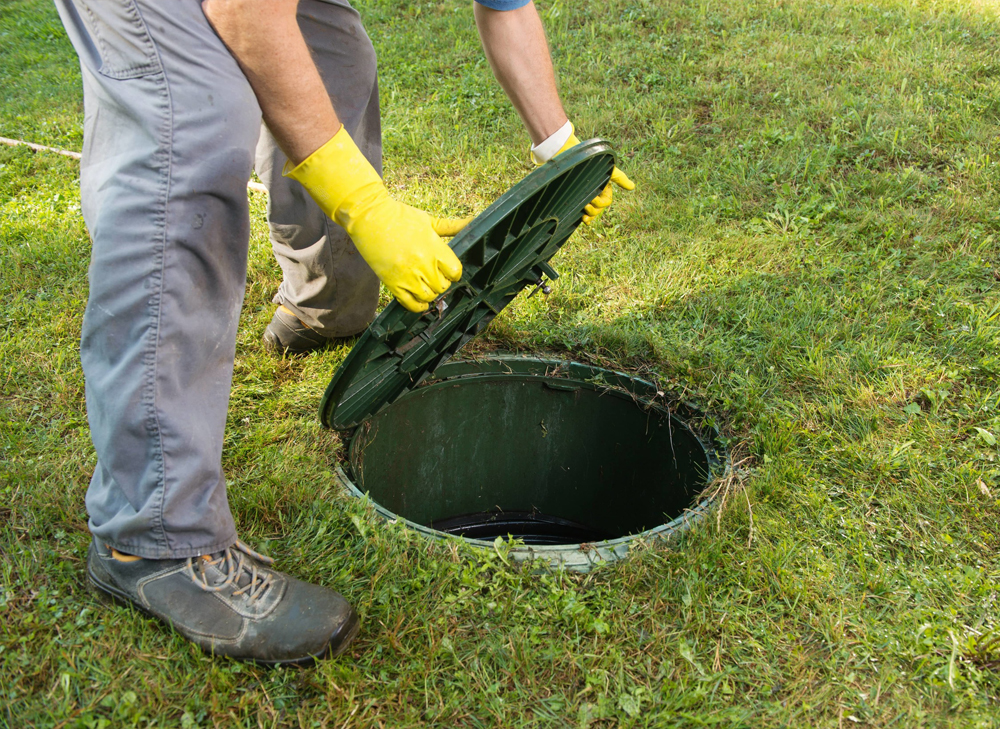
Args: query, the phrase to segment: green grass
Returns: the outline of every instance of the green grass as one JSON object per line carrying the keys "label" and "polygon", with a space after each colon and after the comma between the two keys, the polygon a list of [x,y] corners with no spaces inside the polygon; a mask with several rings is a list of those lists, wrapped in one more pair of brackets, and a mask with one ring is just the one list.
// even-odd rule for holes
{"label": "green grass", "polygon": [[[996,438],[1000,437],[1000,18],[986,0],[748,0],[579,0],[542,3],[566,104],[582,135],[612,139],[639,190],[621,197],[601,224],[579,232],[553,262],[562,275],[551,296],[520,300],[496,320],[477,348],[549,352],[644,373],[714,413],[750,456],[720,515],[672,547],[649,545],[624,562],[581,576],[507,566],[501,555],[472,554],[422,541],[339,496],[330,477],[342,443],[317,423],[317,402],[345,347],[293,361],[268,359],[259,343],[280,273],[267,248],[262,195],[253,192],[253,241],[224,458],[241,535],[297,575],[333,586],[359,606],[365,630],[347,655],[309,670],[263,670],[209,658],[137,613],[102,608],[85,593],[81,562],[88,539],[82,498],[93,466],[76,345],[87,288],[88,239],[80,217],[76,162],[53,155],[0,148],[0,724],[68,727],[169,726],[672,726],[676,727],[1000,726],[1000,647],[990,641],[1000,626],[1000,468]],[[399,197],[441,213],[479,211],[527,172],[526,138],[482,58],[467,2],[359,1],[380,56],[388,183]],[[52,7],[42,0],[6,0],[0,8],[0,135],[80,149],[82,118],[78,66]]]}

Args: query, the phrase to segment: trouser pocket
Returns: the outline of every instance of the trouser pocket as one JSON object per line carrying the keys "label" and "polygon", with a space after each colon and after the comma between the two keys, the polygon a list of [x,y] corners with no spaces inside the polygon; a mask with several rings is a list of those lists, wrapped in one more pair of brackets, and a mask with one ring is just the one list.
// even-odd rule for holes
{"label": "trouser pocket", "polygon": [[161,72],[161,68],[156,50],[135,0],[70,0],[89,38],[90,51],[97,56],[98,72],[110,78],[119,79],[135,78]]}

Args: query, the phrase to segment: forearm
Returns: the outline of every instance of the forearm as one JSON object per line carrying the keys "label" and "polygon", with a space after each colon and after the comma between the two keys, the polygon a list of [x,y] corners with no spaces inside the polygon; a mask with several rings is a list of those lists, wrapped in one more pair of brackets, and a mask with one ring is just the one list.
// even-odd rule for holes
{"label": "forearm", "polygon": [[260,104],[264,120],[276,140],[293,164],[299,163],[324,144],[340,129],[341,124],[303,38],[296,19],[297,0],[205,0],[202,5],[207,18],[242,68]]}
{"label": "forearm", "polygon": [[485,53],[495,75],[523,121],[533,143],[538,144],[565,124],[567,120],[556,87],[554,71],[541,20],[533,3],[511,11],[492,10],[476,3],[474,7],[475,18]]}

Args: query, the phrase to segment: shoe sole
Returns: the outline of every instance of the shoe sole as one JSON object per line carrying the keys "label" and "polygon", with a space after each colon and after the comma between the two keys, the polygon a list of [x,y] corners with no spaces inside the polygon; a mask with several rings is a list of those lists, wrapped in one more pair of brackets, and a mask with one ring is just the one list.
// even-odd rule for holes
{"label": "shoe sole", "polygon": [[[242,662],[251,663],[267,668],[286,666],[308,667],[320,659],[335,658],[343,654],[360,631],[360,620],[353,606],[348,618],[330,637],[324,650],[318,654],[312,654],[299,658],[270,661],[259,659],[222,656]],[[172,624],[134,601],[117,588],[102,581],[94,575],[88,563],[87,568],[87,584],[92,594],[102,603],[106,605],[135,609],[175,630]],[[220,657],[213,651],[195,643],[207,654],[213,657]]]}

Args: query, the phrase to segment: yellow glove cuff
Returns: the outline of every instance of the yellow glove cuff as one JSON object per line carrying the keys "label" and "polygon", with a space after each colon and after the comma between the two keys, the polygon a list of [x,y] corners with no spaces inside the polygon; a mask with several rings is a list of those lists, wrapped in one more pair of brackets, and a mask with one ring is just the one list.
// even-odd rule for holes
{"label": "yellow glove cuff", "polygon": [[575,130],[556,154],[556,156],[581,143],[575,134]]}
{"label": "yellow glove cuff", "polygon": [[570,140],[576,139],[574,125],[568,120],[564,126],[557,130],[548,138],[537,145],[532,145],[529,152],[530,157],[535,166],[540,166],[571,146]]}
{"label": "yellow glove cuff", "polygon": [[286,163],[283,174],[301,183],[325,213],[350,232],[352,223],[364,209],[379,198],[388,194],[379,175],[357,146],[343,126],[340,130],[326,143],[294,168],[288,170],[290,163]]}
{"label": "yellow glove cuff", "polygon": [[[560,149],[553,155],[553,159],[560,154],[573,147],[581,143],[574,131]],[[541,166],[545,162],[541,162],[532,152],[531,155],[532,162],[537,166]]]}

